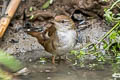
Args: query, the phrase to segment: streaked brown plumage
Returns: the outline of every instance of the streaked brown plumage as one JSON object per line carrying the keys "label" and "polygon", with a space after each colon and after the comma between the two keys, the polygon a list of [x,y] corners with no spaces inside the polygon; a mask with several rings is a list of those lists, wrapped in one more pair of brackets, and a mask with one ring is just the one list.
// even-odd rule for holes
{"label": "streaked brown plumage", "polygon": [[55,61],[55,56],[60,55],[66,54],[68,52],[72,49],[73,49],[73,48],[76,43],[77,34],[75,29],[76,29],[75,25],[71,18],[68,17],[63,15],[59,15],[61,16],[56,16],[53,22],[54,24],[55,25],[49,28],[44,32],[43,33],[41,32],[32,31],[29,29],[30,30],[26,32],[31,35],[32,35],[32,36],[37,38],[39,42],[45,49],[45,50],[53,55],[52,62],[54,65]]}

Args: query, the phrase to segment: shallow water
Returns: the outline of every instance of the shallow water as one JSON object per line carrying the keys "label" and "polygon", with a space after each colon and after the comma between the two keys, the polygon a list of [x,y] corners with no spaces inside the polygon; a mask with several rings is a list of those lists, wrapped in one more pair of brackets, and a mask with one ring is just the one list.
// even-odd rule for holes
{"label": "shallow water", "polygon": [[96,70],[91,70],[79,69],[75,68],[75,67],[68,64],[62,63],[55,66],[56,65],[48,64],[42,64],[36,63],[38,64],[32,64],[28,66],[31,71],[31,72],[28,76],[22,77],[22,80],[113,80],[112,77],[112,73],[111,69],[107,69],[107,67],[105,70],[101,70],[97,71],[98,70],[94,71]]}

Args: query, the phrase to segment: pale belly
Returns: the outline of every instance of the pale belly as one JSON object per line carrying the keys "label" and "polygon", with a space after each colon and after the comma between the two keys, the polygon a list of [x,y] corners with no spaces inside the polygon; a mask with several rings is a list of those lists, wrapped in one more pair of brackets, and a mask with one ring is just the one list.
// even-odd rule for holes
{"label": "pale belly", "polygon": [[59,36],[59,44],[60,44],[57,49],[57,53],[58,55],[62,55],[67,53],[71,50],[72,50],[76,43],[76,35],[77,37],[76,31],[72,30],[68,31],[64,32],[66,33],[62,32],[57,33]]}

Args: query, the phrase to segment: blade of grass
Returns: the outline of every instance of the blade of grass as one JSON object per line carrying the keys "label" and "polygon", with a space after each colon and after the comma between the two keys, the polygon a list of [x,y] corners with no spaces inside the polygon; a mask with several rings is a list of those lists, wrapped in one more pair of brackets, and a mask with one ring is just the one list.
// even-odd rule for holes
{"label": "blade of grass", "polygon": [[112,31],[120,25],[120,21],[111,29],[100,39],[96,45],[96,46],[108,36]]}
{"label": "blade of grass", "polygon": [[47,2],[43,4],[42,9],[44,9],[48,8],[50,4],[50,0],[47,1]]}

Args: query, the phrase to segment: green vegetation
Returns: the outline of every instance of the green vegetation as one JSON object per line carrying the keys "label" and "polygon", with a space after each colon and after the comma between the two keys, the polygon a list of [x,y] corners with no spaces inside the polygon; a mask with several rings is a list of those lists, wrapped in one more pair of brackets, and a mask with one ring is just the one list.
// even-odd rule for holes
{"label": "green vegetation", "polygon": [[48,0],[44,5],[43,3],[42,9],[45,9],[49,7],[51,3],[52,5],[53,1],[54,0]]}
{"label": "green vegetation", "polygon": [[[108,21],[106,22],[112,23],[119,22],[120,18],[120,13],[114,14],[112,10],[115,6],[116,7],[120,8],[117,4],[120,2],[120,0],[118,0],[112,4],[110,8],[107,8],[103,11],[105,11],[105,15],[104,13],[105,19]],[[116,16],[117,16],[117,17],[116,18]]]}
{"label": "green vegetation", "polygon": [[[113,8],[115,7],[119,8],[118,4],[120,1],[120,0],[118,0],[114,2],[113,3],[109,8],[107,8],[104,10],[105,12],[104,16],[107,23],[110,24],[114,24],[113,28],[108,31],[98,42],[99,43],[93,43],[89,44],[85,47],[81,49],[78,51],[73,50],[71,51],[71,55],[74,56],[74,59],[71,60],[74,61],[75,64],[73,65],[78,65],[82,67],[84,67],[86,63],[85,64],[85,59],[86,59],[90,57],[85,58],[87,57],[85,56],[89,56],[87,55],[94,57],[93,61],[94,60],[95,61],[92,65],[90,62],[89,66],[90,64],[89,68],[90,68],[92,67],[90,66],[95,67],[99,64],[111,64],[113,67],[113,71],[115,72],[119,72],[120,66],[119,67],[120,63],[120,13],[115,13],[113,12]],[[88,66],[88,63],[87,64]]]}
{"label": "green vegetation", "polygon": [[[19,60],[16,60],[16,58],[12,56],[10,54],[3,52],[2,50],[0,50],[0,80],[12,80],[13,77],[13,74],[6,70],[10,70],[11,72],[16,72],[18,71],[24,67]],[[2,64],[3,66],[1,66]],[[3,67],[4,66],[4,67]]]}
{"label": "green vegetation", "polygon": [[23,68],[23,66],[20,61],[15,59],[15,57],[11,56],[11,55],[6,53],[1,50],[0,51],[0,64],[1,64],[5,66],[14,72],[15,72]]}

